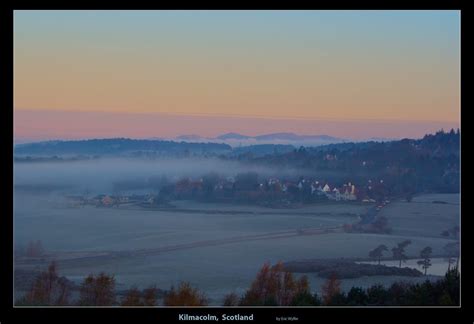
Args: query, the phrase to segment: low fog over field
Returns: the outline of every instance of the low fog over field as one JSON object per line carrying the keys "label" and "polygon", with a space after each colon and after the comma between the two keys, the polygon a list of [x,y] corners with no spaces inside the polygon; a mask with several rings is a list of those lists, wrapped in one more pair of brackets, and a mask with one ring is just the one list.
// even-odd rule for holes
{"label": "low fog over field", "polygon": [[69,192],[81,192],[87,190],[91,193],[104,193],[118,189],[118,185],[130,182],[130,186],[135,185],[144,189],[150,189],[149,180],[165,177],[171,181],[186,177],[200,177],[211,172],[215,172],[223,176],[234,176],[239,173],[256,172],[262,177],[275,176],[296,176],[305,170],[300,170],[265,167],[239,163],[238,161],[227,161],[214,158],[161,159],[149,160],[118,158],[104,158],[88,160],[59,162],[28,162],[14,163],[14,185],[19,189],[28,189],[35,190],[39,193],[43,190],[68,188]]}

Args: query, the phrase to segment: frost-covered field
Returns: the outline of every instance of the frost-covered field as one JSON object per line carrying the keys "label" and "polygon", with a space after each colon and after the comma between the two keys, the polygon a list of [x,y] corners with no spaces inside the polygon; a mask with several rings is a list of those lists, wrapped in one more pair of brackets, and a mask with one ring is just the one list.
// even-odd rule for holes
{"label": "frost-covered field", "polygon": [[[440,236],[441,231],[458,224],[459,204],[433,204],[431,200],[442,200],[457,201],[454,195],[439,195],[422,202],[423,197],[416,198],[412,203],[396,202],[388,205],[382,212],[388,219],[394,230],[392,235],[334,233],[315,235],[294,235],[289,237],[260,240],[242,240],[238,242],[209,246],[202,246],[135,257],[87,259],[64,263],[59,262],[59,272],[71,279],[79,281],[88,274],[103,271],[115,274],[119,289],[125,289],[133,285],[144,287],[153,283],[165,290],[181,281],[188,281],[201,289],[219,305],[224,294],[233,291],[241,293],[248,287],[261,265],[267,261],[273,262],[317,258],[367,258],[368,251],[382,243],[390,248],[402,240],[411,239],[413,243],[407,248],[407,254],[415,258],[423,247],[432,246],[434,255],[441,255],[445,244],[453,240]],[[58,194],[39,195],[17,191],[14,206],[15,244],[24,244],[30,240],[41,240],[47,252],[100,251],[120,251],[155,248],[172,245],[293,230],[302,228],[331,227],[356,221],[358,214],[364,213],[368,206],[358,204],[332,203],[310,206],[298,209],[273,209],[260,207],[218,204],[201,204],[183,201],[176,204],[179,208],[201,210],[193,213],[117,208],[69,208]],[[379,282],[390,283],[401,278],[368,277],[343,281],[342,288],[354,285],[365,286]],[[324,279],[310,274],[312,290],[318,291]],[[225,214],[206,213],[206,210],[224,210]],[[424,278],[402,278],[418,281]],[[253,213],[238,213],[238,211],[252,211]]]}
{"label": "frost-covered field", "polygon": [[[46,196],[18,193],[15,197],[14,211],[15,215],[15,239],[17,243],[25,243],[29,240],[41,240],[46,249],[57,251],[92,250],[96,251],[111,250],[116,251],[158,247],[168,245],[254,234],[268,233],[302,228],[331,227],[355,221],[358,214],[365,212],[367,206],[351,205],[343,207],[339,204],[332,204],[288,210],[245,206],[217,204],[177,203],[178,207],[194,209],[192,213],[183,212],[148,210],[130,207],[110,208],[98,208],[91,206],[80,208],[69,208],[65,202],[61,203],[59,196],[54,195]],[[213,213],[206,213],[206,209],[213,210],[223,210],[225,214]],[[241,214],[237,212],[250,210],[255,212]],[[236,210],[235,214],[227,213]],[[196,208],[202,212],[195,212]]]}
{"label": "frost-covered field", "polygon": [[[429,194],[415,197],[412,202],[407,202],[401,201],[392,203],[389,208],[383,209],[380,215],[387,217],[392,228],[394,235],[405,235],[419,237],[431,237],[435,238],[442,237],[441,233],[444,231],[460,225],[460,209],[459,194]],[[433,203],[434,202],[445,202],[445,204]]]}

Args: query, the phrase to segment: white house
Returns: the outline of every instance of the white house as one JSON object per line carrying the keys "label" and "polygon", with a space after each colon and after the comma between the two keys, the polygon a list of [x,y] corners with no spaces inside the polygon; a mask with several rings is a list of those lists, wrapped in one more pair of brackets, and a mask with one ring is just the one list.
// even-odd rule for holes
{"label": "white house", "polygon": [[340,191],[336,188],[335,187],[332,191],[332,194],[328,195],[328,198],[333,199],[339,201],[337,200],[341,200],[341,196]]}

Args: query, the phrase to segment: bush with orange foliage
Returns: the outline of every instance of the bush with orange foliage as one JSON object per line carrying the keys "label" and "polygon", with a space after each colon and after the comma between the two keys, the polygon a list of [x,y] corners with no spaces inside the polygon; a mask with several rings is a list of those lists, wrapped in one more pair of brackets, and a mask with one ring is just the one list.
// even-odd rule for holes
{"label": "bush with orange foliage", "polygon": [[121,306],[144,306],[144,304],[141,300],[141,292],[135,287],[133,287],[127,291],[127,293],[122,301]]}
{"label": "bush with orange foliage", "polygon": [[303,294],[309,294],[309,283],[307,277],[304,276],[297,280],[294,279],[292,273],[284,269],[282,262],[278,262],[275,266],[271,266],[269,263],[265,263],[258,273],[250,288],[246,293],[241,302],[241,305],[247,306],[264,305],[278,305],[285,306],[290,305],[297,296]]}
{"label": "bush with orange foliage", "polygon": [[341,292],[340,287],[341,282],[337,277],[336,273],[333,272],[331,275],[322,286],[322,294],[323,302],[326,306],[330,304],[332,299]]}
{"label": "bush with orange foliage", "polygon": [[156,286],[151,286],[151,287],[144,289],[142,294],[143,302],[144,306],[153,306],[157,305],[157,296],[158,288],[157,290]]}
{"label": "bush with orange foliage", "polygon": [[37,276],[30,289],[24,297],[16,303],[17,305],[34,306],[58,306],[67,305],[69,301],[70,291],[71,290],[67,279],[58,275],[56,263],[53,261],[48,267],[47,271],[42,272]]}
{"label": "bush with orange foliage", "polygon": [[121,304],[123,306],[154,306],[157,304],[157,300],[156,296],[157,292],[157,288],[154,286],[142,290],[144,291],[142,293],[137,287],[133,287],[129,290],[127,292]]}
{"label": "bush with orange foliage", "polygon": [[235,293],[233,292],[226,295],[225,295],[223,303],[223,306],[238,306],[240,297]]}
{"label": "bush with orange foliage", "polygon": [[100,273],[97,277],[92,274],[85,278],[80,290],[80,294],[79,305],[86,306],[112,306],[115,302],[115,279],[113,275],[108,275],[104,273]]}
{"label": "bush with orange foliage", "polygon": [[186,282],[182,282],[177,290],[172,286],[171,289],[166,295],[164,299],[164,306],[205,306],[208,302],[206,296],[202,293],[196,288],[191,287],[190,283]]}

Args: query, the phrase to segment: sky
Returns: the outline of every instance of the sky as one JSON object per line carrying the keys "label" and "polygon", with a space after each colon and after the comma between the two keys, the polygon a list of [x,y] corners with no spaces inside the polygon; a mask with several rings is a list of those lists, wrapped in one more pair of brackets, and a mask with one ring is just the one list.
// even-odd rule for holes
{"label": "sky", "polygon": [[460,11],[14,11],[14,122],[15,140],[31,140],[106,137],[168,137],[186,134],[213,136],[228,132],[236,132],[254,135],[272,132],[291,132],[316,135],[323,134],[355,139],[374,137],[414,137],[443,128],[460,127]]}

